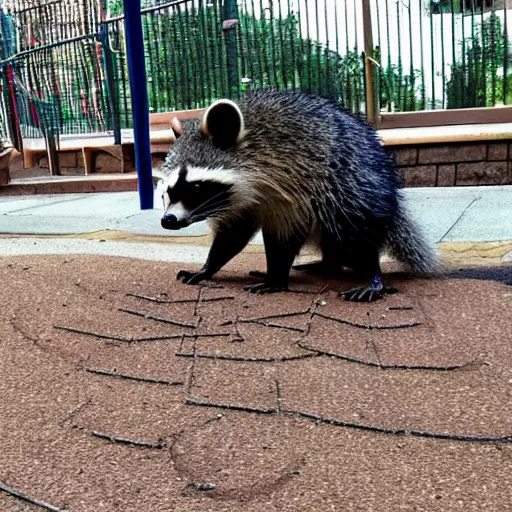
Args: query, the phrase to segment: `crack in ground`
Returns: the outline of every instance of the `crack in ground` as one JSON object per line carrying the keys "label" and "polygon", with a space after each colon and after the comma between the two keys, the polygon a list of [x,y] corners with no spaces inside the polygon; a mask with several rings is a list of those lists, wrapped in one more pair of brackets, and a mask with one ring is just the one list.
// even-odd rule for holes
{"label": "crack in ground", "polygon": [[473,204],[481,199],[481,197],[475,197],[470,203],[470,204],[465,207],[463,211],[451,226],[446,232],[438,241],[437,243],[438,243],[442,242],[447,235],[451,232],[460,221],[468,210]]}

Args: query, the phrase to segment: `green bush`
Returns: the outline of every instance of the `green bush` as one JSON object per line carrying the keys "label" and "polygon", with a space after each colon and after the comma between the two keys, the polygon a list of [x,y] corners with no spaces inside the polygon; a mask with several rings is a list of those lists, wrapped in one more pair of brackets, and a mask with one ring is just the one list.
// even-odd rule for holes
{"label": "green bush", "polygon": [[510,75],[506,79],[498,73],[509,59],[504,58],[511,55],[511,45],[506,43],[502,33],[501,20],[494,12],[474,31],[472,35],[461,42],[464,59],[455,62],[452,66],[450,79],[447,83],[447,108],[485,107],[511,103],[512,98],[512,84]]}

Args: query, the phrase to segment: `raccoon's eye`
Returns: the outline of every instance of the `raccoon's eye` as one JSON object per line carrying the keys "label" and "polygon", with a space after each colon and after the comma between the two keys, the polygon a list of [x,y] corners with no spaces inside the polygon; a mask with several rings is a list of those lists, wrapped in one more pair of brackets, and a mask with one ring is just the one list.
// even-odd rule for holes
{"label": "raccoon's eye", "polygon": [[193,182],[192,190],[197,193],[201,191],[202,189],[202,183],[198,182],[194,183]]}

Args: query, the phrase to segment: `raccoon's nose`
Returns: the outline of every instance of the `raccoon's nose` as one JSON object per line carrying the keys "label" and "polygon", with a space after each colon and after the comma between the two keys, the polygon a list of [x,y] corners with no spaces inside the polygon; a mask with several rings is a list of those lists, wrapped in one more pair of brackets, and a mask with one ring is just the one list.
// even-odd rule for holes
{"label": "raccoon's nose", "polygon": [[173,230],[180,229],[182,226],[178,221],[177,217],[173,214],[166,214],[162,217],[161,221],[161,225],[164,229],[168,229]]}

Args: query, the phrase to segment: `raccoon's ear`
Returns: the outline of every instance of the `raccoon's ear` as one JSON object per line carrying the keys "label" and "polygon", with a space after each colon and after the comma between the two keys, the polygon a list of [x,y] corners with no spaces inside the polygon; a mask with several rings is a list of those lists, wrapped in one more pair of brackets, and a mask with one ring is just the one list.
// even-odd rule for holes
{"label": "raccoon's ear", "polygon": [[244,131],[244,121],[243,116],[237,104],[230,100],[223,99],[215,102],[207,109],[202,119],[201,132],[204,136],[212,137],[214,144],[219,147],[225,148],[233,146],[238,143],[243,139]]}
{"label": "raccoon's ear", "polygon": [[183,128],[181,122],[177,117],[173,117],[171,120],[170,124],[171,128],[173,131],[176,138],[178,138],[182,135],[183,131]]}

